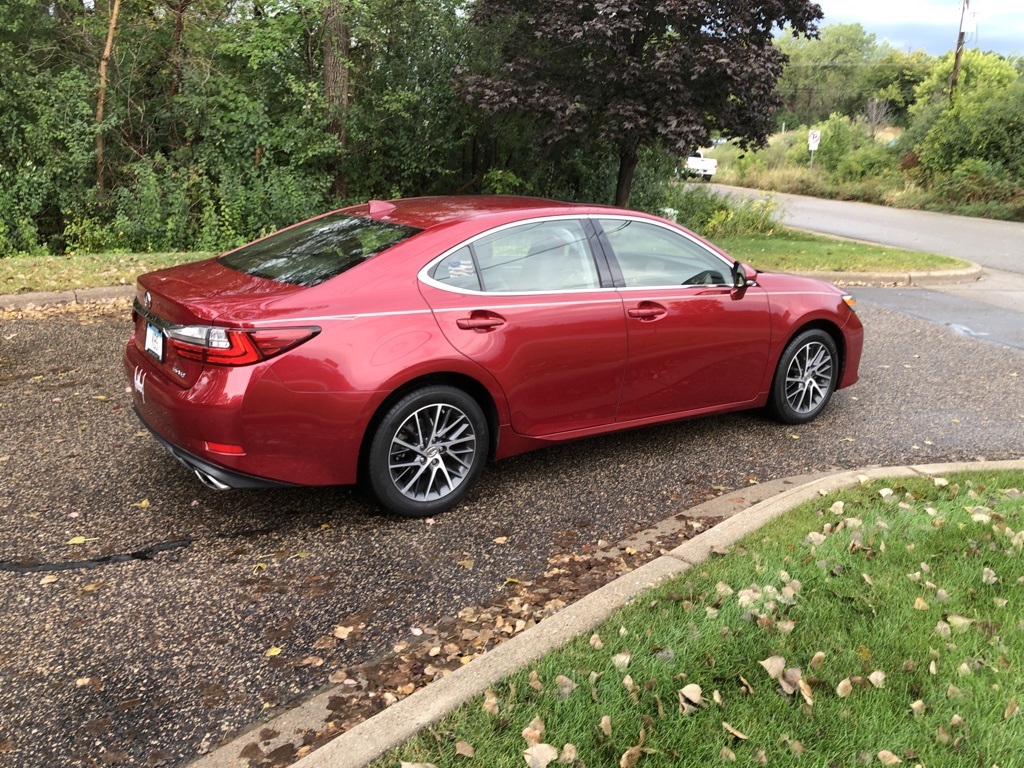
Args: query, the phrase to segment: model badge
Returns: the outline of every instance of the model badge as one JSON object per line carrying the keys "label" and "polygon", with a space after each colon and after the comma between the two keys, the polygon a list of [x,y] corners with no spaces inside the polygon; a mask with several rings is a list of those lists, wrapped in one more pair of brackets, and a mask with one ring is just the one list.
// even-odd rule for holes
{"label": "model badge", "polygon": [[146,291],[143,298],[143,303],[146,308],[150,308],[152,303],[152,297],[150,292]]}

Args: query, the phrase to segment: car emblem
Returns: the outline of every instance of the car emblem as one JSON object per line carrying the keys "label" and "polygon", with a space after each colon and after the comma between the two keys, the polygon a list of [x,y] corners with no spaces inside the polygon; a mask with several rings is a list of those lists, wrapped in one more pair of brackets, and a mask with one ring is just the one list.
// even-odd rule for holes
{"label": "car emblem", "polygon": [[143,298],[143,303],[146,308],[150,308],[152,303],[152,297],[149,291],[146,291]]}

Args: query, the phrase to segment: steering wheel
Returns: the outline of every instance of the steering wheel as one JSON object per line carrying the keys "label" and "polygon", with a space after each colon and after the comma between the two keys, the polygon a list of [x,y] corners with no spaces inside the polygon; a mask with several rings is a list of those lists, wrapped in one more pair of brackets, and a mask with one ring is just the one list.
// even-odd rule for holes
{"label": "steering wheel", "polygon": [[725,284],[725,280],[721,274],[715,270],[709,269],[697,273],[684,281],[683,285],[702,285]]}

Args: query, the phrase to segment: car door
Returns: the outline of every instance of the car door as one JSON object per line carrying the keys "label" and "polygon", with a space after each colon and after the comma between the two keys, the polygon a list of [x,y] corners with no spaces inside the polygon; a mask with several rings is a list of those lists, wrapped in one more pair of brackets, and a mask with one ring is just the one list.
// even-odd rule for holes
{"label": "car door", "polygon": [[738,291],[732,285],[730,262],[695,239],[667,225],[648,220],[608,216],[596,220],[616,276],[625,308],[629,354],[617,420],[622,422],[670,414],[692,412],[747,403],[756,398],[768,362],[770,335],[768,300],[764,290],[754,284]]}
{"label": "car door", "polygon": [[621,299],[611,284],[606,263],[598,267],[585,221],[575,218],[553,218],[501,227],[478,237],[432,262],[420,274],[421,291],[445,336],[456,349],[488,370],[502,386],[508,401],[513,429],[524,435],[542,436],[614,423],[626,362],[626,329]]}

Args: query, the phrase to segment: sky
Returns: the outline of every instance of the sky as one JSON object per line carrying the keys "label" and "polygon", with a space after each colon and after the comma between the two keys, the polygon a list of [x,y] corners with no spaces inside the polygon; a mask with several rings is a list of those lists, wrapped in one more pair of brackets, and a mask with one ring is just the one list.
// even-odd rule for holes
{"label": "sky", "polygon": [[[895,47],[903,49],[922,49],[933,55],[941,55],[955,47],[960,23],[962,0],[816,0],[824,12],[823,25],[838,23],[859,23],[866,31],[875,35],[878,41],[887,40]],[[967,46],[1008,55],[1024,53],[1024,2],[1020,0],[970,0],[970,10],[977,15],[977,31],[968,37]]]}

